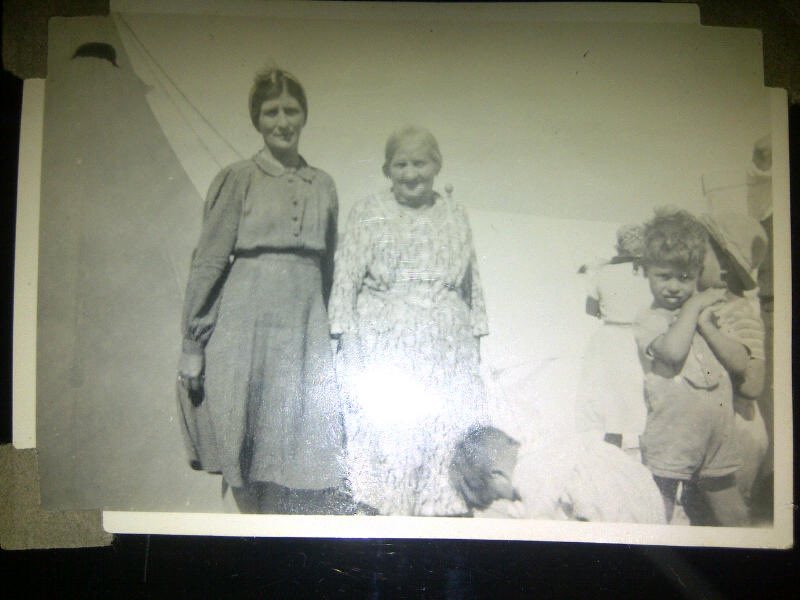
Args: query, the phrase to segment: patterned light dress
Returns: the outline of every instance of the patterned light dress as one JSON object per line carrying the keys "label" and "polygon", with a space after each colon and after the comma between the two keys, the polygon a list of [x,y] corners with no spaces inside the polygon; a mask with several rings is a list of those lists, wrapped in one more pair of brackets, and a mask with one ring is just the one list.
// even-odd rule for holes
{"label": "patterned light dress", "polygon": [[336,258],[334,282],[329,309],[332,334],[342,334],[345,350],[339,364],[342,383],[351,405],[346,413],[347,463],[354,498],[378,509],[381,514],[422,515],[449,515],[466,513],[466,507],[449,484],[448,468],[455,441],[471,426],[484,420],[485,392],[479,373],[479,337],[488,334],[486,314],[469,224],[464,209],[448,197],[437,196],[432,206],[413,208],[399,204],[390,192],[367,198],[353,208]]}

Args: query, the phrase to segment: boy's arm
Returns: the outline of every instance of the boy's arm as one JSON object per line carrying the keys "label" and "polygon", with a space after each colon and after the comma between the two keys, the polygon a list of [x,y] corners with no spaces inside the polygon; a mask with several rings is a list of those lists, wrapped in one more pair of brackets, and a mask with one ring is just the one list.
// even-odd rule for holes
{"label": "boy's arm", "polygon": [[658,337],[650,344],[649,351],[653,357],[653,371],[661,376],[670,377],[677,375],[681,370],[691,347],[693,335],[697,329],[699,316],[704,309],[722,300],[725,291],[712,288],[692,295],[684,304],[680,311],[678,317],[665,333]]}

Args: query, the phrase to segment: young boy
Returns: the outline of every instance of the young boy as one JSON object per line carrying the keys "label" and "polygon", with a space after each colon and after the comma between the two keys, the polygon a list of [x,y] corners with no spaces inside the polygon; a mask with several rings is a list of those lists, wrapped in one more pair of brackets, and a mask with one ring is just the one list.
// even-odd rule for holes
{"label": "young boy", "polygon": [[623,450],[600,439],[576,435],[560,436],[557,441],[531,440],[526,444],[521,444],[500,430],[490,426],[481,426],[470,430],[455,447],[450,468],[450,481],[454,488],[464,499],[470,510],[486,511],[497,500],[520,501],[521,506],[508,507],[506,511],[482,516],[512,516],[533,519],[621,522],[663,524],[664,520],[661,498],[648,470],[638,462],[632,460]]}
{"label": "young boy", "polygon": [[707,241],[706,231],[701,223],[686,211],[660,210],[646,226],[643,262],[653,297],[653,306],[640,314],[635,327],[635,334],[642,357],[645,374],[645,396],[648,412],[645,430],[641,437],[642,460],[652,473],[663,499],[668,523],[672,518],[679,482],[691,483],[703,495],[716,524],[728,526],[747,525],[747,511],[735,481],[735,473],[739,467],[739,454],[734,432],[733,392],[730,378],[724,364],[731,364],[747,354],[747,349],[740,343],[724,335],[713,322],[713,308],[725,299],[726,289],[710,288],[698,292],[697,283],[704,263]]}

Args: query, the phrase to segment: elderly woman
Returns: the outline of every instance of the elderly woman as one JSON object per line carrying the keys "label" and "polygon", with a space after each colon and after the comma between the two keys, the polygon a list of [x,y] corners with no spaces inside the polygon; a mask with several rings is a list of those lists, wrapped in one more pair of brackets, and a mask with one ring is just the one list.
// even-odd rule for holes
{"label": "elderly woman", "polygon": [[470,227],[464,209],[449,197],[434,191],[434,181],[443,163],[434,135],[423,129],[407,126],[391,135],[386,145],[384,173],[391,181],[391,190],[369,197],[353,208],[337,258],[330,310],[332,334],[340,338],[345,390],[352,404],[346,418],[349,475],[354,499],[377,509],[382,514],[419,515],[456,515],[468,512],[464,500],[449,487],[447,469],[456,439],[483,416],[484,391],[479,374],[479,337],[487,334],[487,322]]}
{"label": "elderly woman", "polygon": [[342,417],[335,387],[326,305],[330,288],[337,216],[337,197],[333,181],[326,173],[307,164],[297,150],[308,113],[307,99],[301,84],[285,70],[273,69],[257,75],[249,98],[252,123],[264,138],[264,148],[254,156],[223,169],[212,182],[206,201],[202,232],[192,260],[185,300],[183,322],[183,351],[179,366],[179,383],[184,389],[182,408],[194,468],[220,473],[232,489],[242,511],[315,513],[334,512],[341,497],[343,438]]}

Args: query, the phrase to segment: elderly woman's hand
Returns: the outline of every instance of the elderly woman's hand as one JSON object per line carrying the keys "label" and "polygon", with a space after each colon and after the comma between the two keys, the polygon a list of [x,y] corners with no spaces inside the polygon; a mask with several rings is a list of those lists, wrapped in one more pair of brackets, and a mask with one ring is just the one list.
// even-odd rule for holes
{"label": "elderly woman's hand", "polygon": [[204,355],[183,352],[181,355],[178,367],[178,380],[190,393],[198,393],[203,389]]}

